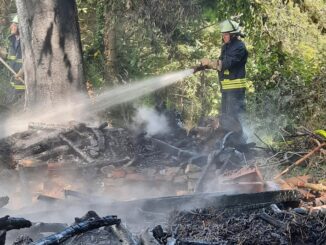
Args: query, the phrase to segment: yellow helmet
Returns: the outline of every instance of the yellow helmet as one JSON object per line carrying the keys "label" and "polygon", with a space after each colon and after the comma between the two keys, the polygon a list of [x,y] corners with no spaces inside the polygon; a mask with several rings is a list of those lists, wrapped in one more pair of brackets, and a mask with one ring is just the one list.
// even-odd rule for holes
{"label": "yellow helmet", "polygon": [[220,23],[221,34],[222,33],[240,33],[240,27],[239,23],[236,22],[231,20],[226,20]]}

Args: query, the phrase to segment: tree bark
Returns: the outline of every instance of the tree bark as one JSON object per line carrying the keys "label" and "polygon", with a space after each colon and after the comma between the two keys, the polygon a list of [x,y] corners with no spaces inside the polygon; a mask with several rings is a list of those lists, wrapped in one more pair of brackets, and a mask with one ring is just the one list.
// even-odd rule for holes
{"label": "tree bark", "polygon": [[117,58],[117,49],[116,45],[117,31],[116,22],[117,22],[116,18],[114,11],[110,8],[114,7],[110,5],[107,5],[105,9],[104,15],[105,21],[105,27],[106,25],[104,36],[104,48],[105,66],[104,77],[108,84],[110,85],[114,85],[118,84]]}
{"label": "tree bark", "polygon": [[26,108],[30,109],[40,104],[44,108],[51,108],[57,105],[71,101],[76,91],[86,90],[83,75],[82,53],[76,3],[75,0],[55,0],[51,1],[41,0],[16,0],[17,7],[20,23],[20,28],[23,57],[23,64],[25,76],[26,90]]}

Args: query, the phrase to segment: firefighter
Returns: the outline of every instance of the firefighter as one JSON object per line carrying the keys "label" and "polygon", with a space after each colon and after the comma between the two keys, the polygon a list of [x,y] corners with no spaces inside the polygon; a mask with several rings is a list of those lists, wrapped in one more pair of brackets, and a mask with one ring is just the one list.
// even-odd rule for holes
{"label": "firefighter", "polygon": [[20,93],[25,91],[25,87],[23,82],[19,79],[23,79],[22,60],[22,55],[19,30],[18,27],[19,22],[18,21],[18,17],[19,16],[15,15],[12,20],[9,28],[10,30],[10,35],[8,38],[8,48],[6,51],[2,50],[1,55],[2,57],[6,58],[7,62],[16,73],[15,79],[17,80],[11,82],[11,84],[16,91]]}
{"label": "firefighter", "polygon": [[204,57],[201,61],[201,65],[204,67],[217,70],[221,87],[222,98],[221,105],[220,126],[226,130],[235,132],[238,136],[237,138],[240,143],[245,143],[244,140],[242,127],[240,121],[241,116],[245,111],[245,96],[247,84],[246,79],[246,72],[245,68],[248,56],[248,52],[245,45],[240,38],[245,36],[241,32],[239,23],[231,20],[225,20],[220,25],[223,43],[220,56],[217,60],[211,60]]}

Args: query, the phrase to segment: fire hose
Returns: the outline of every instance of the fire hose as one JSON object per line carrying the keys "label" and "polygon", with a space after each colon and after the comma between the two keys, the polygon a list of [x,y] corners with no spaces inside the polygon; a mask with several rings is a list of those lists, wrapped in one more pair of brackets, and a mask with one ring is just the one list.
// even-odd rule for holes
{"label": "fire hose", "polygon": [[[17,74],[7,63],[4,59],[0,57],[0,61],[11,73],[15,76],[17,76]],[[18,80],[22,82],[24,84],[25,84],[24,80],[20,77],[18,77]]]}

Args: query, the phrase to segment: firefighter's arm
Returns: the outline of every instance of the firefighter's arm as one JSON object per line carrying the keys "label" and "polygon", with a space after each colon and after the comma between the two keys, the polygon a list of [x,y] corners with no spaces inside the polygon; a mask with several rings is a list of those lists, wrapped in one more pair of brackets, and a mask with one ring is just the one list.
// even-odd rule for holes
{"label": "firefighter's arm", "polygon": [[201,65],[203,66],[207,66],[210,70],[211,69],[217,70],[218,68],[218,60],[213,60],[206,58],[204,58],[199,61],[201,61]]}
{"label": "firefighter's arm", "polygon": [[240,45],[242,46],[237,47],[233,52],[228,55],[221,60],[221,70],[226,70],[238,64],[247,54],[247,53],[246,49],[244,45]]}

